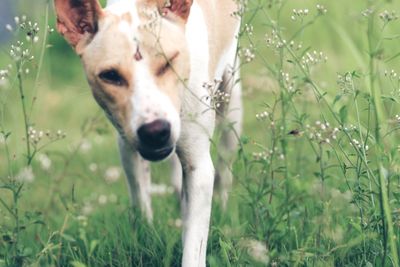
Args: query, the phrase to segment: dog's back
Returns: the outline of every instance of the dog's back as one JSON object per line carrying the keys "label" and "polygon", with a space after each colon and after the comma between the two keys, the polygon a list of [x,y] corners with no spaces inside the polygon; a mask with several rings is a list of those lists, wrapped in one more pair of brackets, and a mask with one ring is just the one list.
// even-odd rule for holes
{"label": "dog's back", "polygon": [[195,0],[194,2],[200,6],[204,14],[207,26],[209,39],[210,59],[209,66],[210,75],[217,74],[217,76],[222,76],[223,68],[226,66],[218,66],[221,65],[225,65],[229,62],[220,62],[225,59],[222,57],[227,57],[227,53],[229,53],[231,49],[236,49],[236,45],[237,41],[235,36],[238,30],[241,21],[233,14],[238,11],[238,7],[234,0]]}

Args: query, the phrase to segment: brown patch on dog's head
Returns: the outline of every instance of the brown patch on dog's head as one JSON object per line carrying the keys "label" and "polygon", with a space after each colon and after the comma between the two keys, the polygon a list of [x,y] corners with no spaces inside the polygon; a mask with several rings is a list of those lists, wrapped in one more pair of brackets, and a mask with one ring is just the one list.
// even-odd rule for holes
{"label": "brown patch on dog's head", "polygon": [[[179,116],[181,103],[180,99],[190,72],[188,51],[184,26],[187,19],[192,1],[184,0],[176,0],[170,1],[170,6],[160,5],[161,0],[151,0],[121,1],[109,6],[103,10],[96,0],[55,0],[58,22],[58,29],[81,57],[91,89],[96,100],[105,111],[121,135],[134,147],[137,142],[136,131],[142,125],[158,119],[167,120],[171,125],[171,142],[175,144],[180,133],[180,123]],[[164,14],[165,8],[170,14]]]}
{"label": "brown patch on dog's head", "polygon": [[55,7],[57,14],[57,29],[65,38],[70,44],[73,47],[78,51],[79,45],[83,40],[86,45],[97,31],[98,27],[97,23],[100,17],[103,15],[101,7],[97,0],[55,0]]}

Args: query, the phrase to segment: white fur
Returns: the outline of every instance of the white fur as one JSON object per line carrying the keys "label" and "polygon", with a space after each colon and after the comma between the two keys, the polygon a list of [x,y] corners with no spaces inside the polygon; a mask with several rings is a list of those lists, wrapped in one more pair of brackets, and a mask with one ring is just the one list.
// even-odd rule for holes
{"label": "white fur", "polygon": [[[182,102],[182,114],[177,114],[168,97],[159,90],[150,75],[145,61],[138,62],[135,72],[136,82],[135,91],[131,100],[134,108],[131,128],[135,130],[142,124],[160,118],[164,118],[171,122],[173,139],[177,142],[177,153],[179,157],[173,157],[173,174],[175,178],[173,182],[177,192],[182,191],[183,243],[183,253],[182,266],[189,267],[206,267],[206,254],[212,199],[214,180],[214,168],[210,153],[210,141],[214,131],[215,121],[215,111],[210,108],[210,101],[209,92],[203,87],[204,83],[223,76],[228,66],[233,67],[235,63],[237,40],[233,36],[231,45],[223,54],[213,77],[209,77],[209,43],[205,17],[199,5],[194,0],[186,27],[186,37],[189,49],[191,74],[188,83],[188,89],[184,91]],[[122,161],[127,177],[133,204],[140,208],[151,222],[152,216],[150,193],[150,180],[149,163],[143,160],[138,153],[131,150],[122,139],[119,141]],[[228,112],[228,119],[238,122],[235,127],[236,132],[240,132],[241,116],[240,85],[233,81],[239,77],[236,72],[227,84],[231,87],[232,99],[230,106],[231,112]],[[107,9],[117,14],[129,12],[134,15],[133,21],[138,21],[135,5],[132,0],[108,0]],[[228,140],[221,149],[226,155],[234,149],[236,144],[234,135],[226,131],[223,136]],[[227,166],[218,164],[221,174],[227,177],[222,183],[227,185],[228,189],[223,192],[223,198],[225,198],[231,182],[231,175]],[[135,37],[135,28],[126,23],[120,23],[119,30],[131,38]],[[183,183],[181,180],[183,172]]]}
{"label": "white fur", "polygon": [[156,85],[148,71],[149,67],[147,66],[145,60],[137,63],[134,76],[136,79],[134,83],[136,84],[134,93],[132,97],[133,115],[132,117],[131,128],[136,131],[140,126],[146,123],[149,123],[157,119],[165,119],[170,122],[172,128],[171,133],[172,139],[174,143],[178,140],[181,126],[179,116],[168,97],[168,96],[158,89]]}

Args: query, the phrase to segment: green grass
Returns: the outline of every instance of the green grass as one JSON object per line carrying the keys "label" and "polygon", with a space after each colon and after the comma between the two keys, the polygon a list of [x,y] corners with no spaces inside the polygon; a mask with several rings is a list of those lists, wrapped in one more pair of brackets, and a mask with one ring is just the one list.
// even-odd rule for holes
{"label": "green grass", "polygon": [[[384,10],[400,12],[400,4],[393,1],[301,1],[251,0],[242,24],[252,24],[254,32],[242,30],[240,52],[250,47],[256,58],[242,67],[245,114],[241,145],[233,169],[234,185],[227,211],[222,212],[218,198],[214,200],[207,257],[208,266],[398,266],[400,227],[400,166],[399,147],[400,81],[391,71],[400,72],[399,55],[400,20],[395,19],[386,24],[379,17]],[[26,165],[25,127],[15,67],[10,78],[10,86],[0,87],[0,132],[9,134],[6,143],[0,143],[0,266],[179,266],[182,252],[179,222],[179,203],[173,194],[153,197],[154,225],[147,225],[138,213],[129,209],[128,191],[122,174],[116,181],[106,180],[110,167],[120,167],[114,131],[92,99],[79,60],[65,42],[55,33],[50,34],[43,65],[39,65],[43,30],[39,44],[31,49],[37,58],[26,65],[31,73],[22,77],[27,98],[29,124],[38,130],[64,131],[67,136],[48,146],[32,159],[33,182],[21,185],[14,180]],[[20,7],[44,29],[46,0],[42,4]],[[153,165],[153,182],[169,184],[168,164],[162,163]],[[301,60],[306,52],[323,51],[328,58],[311,67],[303,66]],[[15,62],[8,56],[9,44],[0,48],[0,70]],[[293,10],[309,8],[309,15],[292,21]],[[40,155],[45,154],[51,161],[50,169],[43,168]],[[255,242],[264,249],[262,257],[254,257]],[[326,7],[327,13],[318,17],[316,7],[318,3]],[[37,87],[37,99],[32,112],[29,104]],[[276,43],[293,40],[296,46],[283,45],[276,47]],[[36,70],[41,66],[38,82],[35,87]],[[368,7],[373,11],[369,16],[362,15]],[[23,32],[16,35],[13,42],[24,37]],[[275,45],[267,45],[267,38],[273,38]],[[50,25],[54,25],[54,17],[50,13]],[[266,111],[267,116],[255,116]],[[295,49],[300,42],[303,48]]]}

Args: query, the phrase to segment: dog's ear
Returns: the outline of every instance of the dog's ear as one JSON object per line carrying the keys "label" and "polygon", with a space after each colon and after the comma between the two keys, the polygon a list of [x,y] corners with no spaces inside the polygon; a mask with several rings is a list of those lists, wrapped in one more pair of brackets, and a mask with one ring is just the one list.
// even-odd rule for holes
{"label": "dog's ear", "polygon": [[167,17],[171,15],[171,13],[181,19],[185,22],[186,22],[188,18],[190,13],[190,9],[193,3],[193,0],[164,0],[163,6],[162,9],[162,14]]}
{"label": "dog's ear", "polygon": [[87,42],[94,36],[98,29],[98,18],[102,15],[103,11],[98,1],[99,0],[54,0],[55,8],[57,15],[57,29],[74,49],[78,51],[82,41]]}

